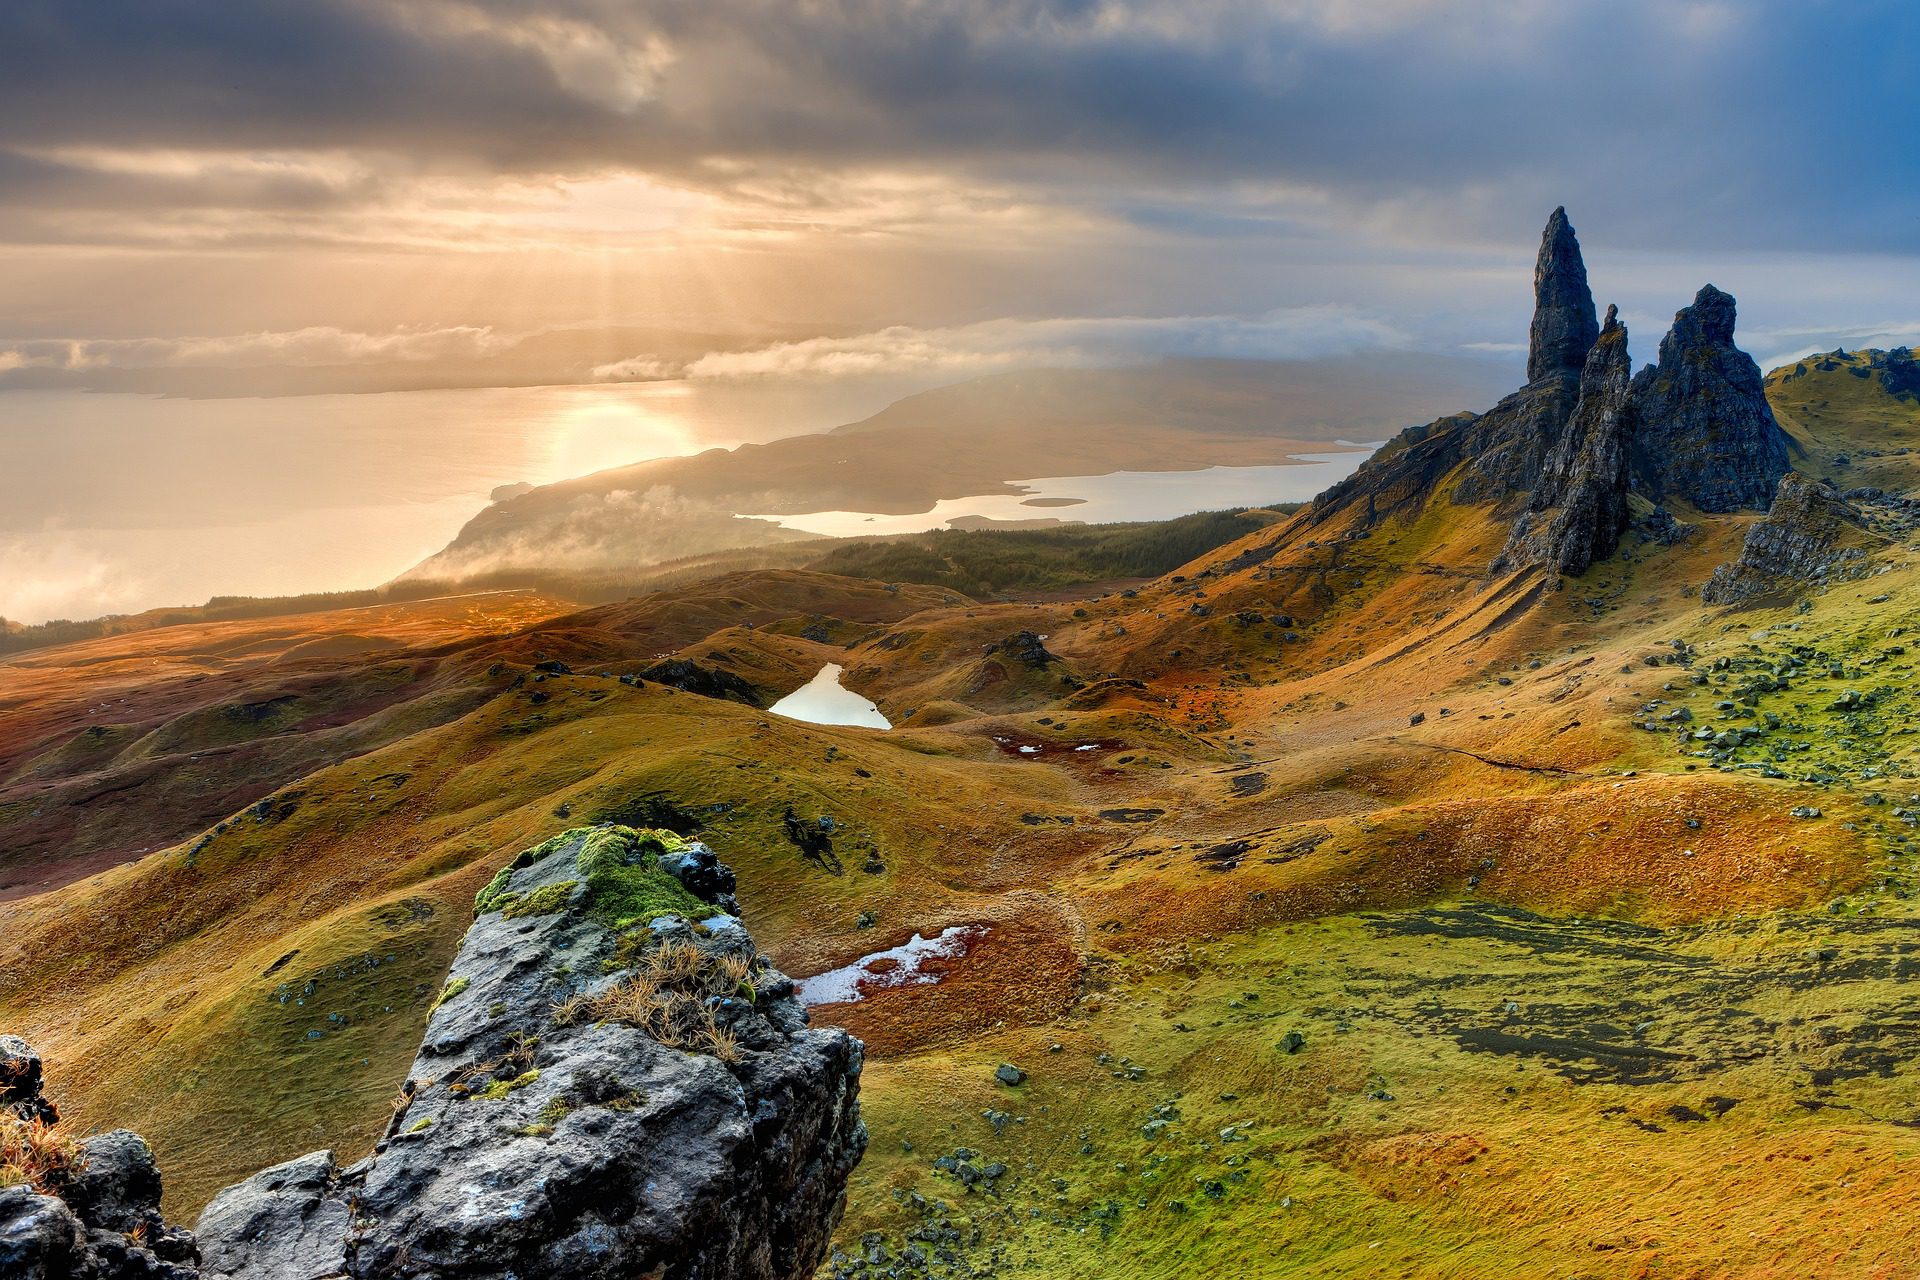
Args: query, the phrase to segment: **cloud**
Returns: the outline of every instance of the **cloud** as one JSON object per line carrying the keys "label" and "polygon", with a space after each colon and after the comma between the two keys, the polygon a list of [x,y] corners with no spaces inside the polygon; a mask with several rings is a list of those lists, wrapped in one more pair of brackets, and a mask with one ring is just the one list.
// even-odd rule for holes
{"label": "cloud", "polygon": [[1808,357],[1837,349],[1856,350],[1869,348],[1888,349],[1913,346],[1920,341],[1920,321],[1890,321],[1843,327],[1791,327],[1755,330],[1743,338],[1763,370],[1770,370]]}
{"label": "cloud", "polygon": [[[820,175],[915,173],[961,188],[1016,190],[1029,205],[1076,203],[1118,216],[1206,187],[1209,207],[1231,216],[1241,204],[1310,225],[1412,242],[1503,239],[1560,201],[1626,229],[1643,245],[1803,245],[1914,250],[1920,171],[1893,131],[1912,101],[1905,52],[1920,34],[1920,10],[1890,2],[1834,5],[1635,0],[1600,7],[1527,0],[1312,2],[1295,0],[815,0],[253,0],[242,6],[218,0],[13,0],[0,8],[0,140],[15,205],[0,235],[53,235],[63,201],[133,210],[141,193],[267,212],[410,200],[417,184],[496,177],[538,183],[622,173],[791,211],[795,193],[813,193],[823,214],[844,210]],[[232,154],[232,171],[169,197],[167,176],[50,160],[100,150]],[[1843,92],[1857,121],[1889,121],[1888,129],[1834,127],[1828,105]],[[350,178],[310,172],[316,159],[347,154],[361,167]],[[249,173],[248,156],[292,157],[287,174]],[[112,220],[96,220],[85,234],[111,240]]]}
{"label": "cloud", "polygon": [[654,381],[680,376],[684,368],[682,364],[650,356],[636,356],[596,366],[592,371],[593,377],[600,380],[621,381]]}
{"label": "cloud", "polygon": [[927,375],[961,378],[1016,368],[1120,365],[1164,357],[1207,357],[1272,360],[1313,358],[1405,344],[1406,335],[1380,319],[1342,307],[1303,307],[1250,316],[1210,316],[1008,319],[941,328],[898,326],[851,336],[820,337],[736,351],[711,352],[675,370],[650,357],[607,364],[593,371],[600,378],[683,376],[697,379]]}
{"label": "cloud", "polygon": [[464,536],[402,575],[400,579],[472,579],[495,573],[526,573],[560,569],[581,572],[631,571],[637,567],[712,551],[802,539],[813,535],[786,530],[770,519],[735,515],[728,509],[687,497],[670,485],[656,485],[640,491],[577,492],[553,498],[515,523],[493,524],[477,537]]}
{"label": "cloud", "polygon": [[516,340],[486,327],[408,328],[375,335],[324,326],[294,330],[207,337],[71,340],[22,342],[0,350],[0,373],[13,369],[193,368],[311,366],[384,362],[426,362],[449,359],[486,357],[506,349]]}
{"label": "cloud", "polygon": [[142,590],[143,583],[132,570],[84,544],[81,539],[54,532],[32,536],[0,534],[0,617],[32,625],[56,618],[86,618],[100,615],[106,609],[122,608]]}

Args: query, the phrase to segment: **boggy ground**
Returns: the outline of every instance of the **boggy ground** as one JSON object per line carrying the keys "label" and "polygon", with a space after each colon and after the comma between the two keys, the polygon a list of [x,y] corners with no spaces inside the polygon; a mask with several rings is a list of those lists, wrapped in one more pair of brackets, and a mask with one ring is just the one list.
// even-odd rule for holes
{"label": "boggy ground", "polygon": [[[580,614],[529,598],[496,625],[426,617],[410,635],[327,614],[201,636],[94,642],[0,663],[0,818],[8,861],[56,888],[10,901],[0,939],[0,1020],[40,1046],[75,1125],[138,1127],[161,1153],[176,1214],[259,1165],[328,1143],[355,1154],[378,1132],[479,888],[508,854],[585,820],[697,829],[738,871],[747,920],[786,971],[805,976],[958,924],[985,930],[939,979],[816,1011],[870,1039],[864,1106],[875,1141],[853,1184],[837,1271],[862,1274],[1763,1276],[1910,1274],[1916,1132],[1912,830],[1920,818],[1906,635],[1920,625],[1912,550],[1895,535],[1860,579],[1715,610],[1695,592],[1753,519],[1677,512],[1697,533],[1673,547],[1635,534],[1617,557],[1564,584],[1485,574],[1505,526],[1441,495],[1399,524],[1273,523],[1161,580],[1085,598],[982,604],[948,591],[790,571],[735,575]],[[818,727],[631,677],[669,655],[741,677],[769,703],[831,660],[899,726],[891,732]],[[1772,387],[1810,472],[1859,441],[1791,415],[1857,384],[1842,368]],[[1873,402],[1873,430],[1908,431],[1911,406]]]}

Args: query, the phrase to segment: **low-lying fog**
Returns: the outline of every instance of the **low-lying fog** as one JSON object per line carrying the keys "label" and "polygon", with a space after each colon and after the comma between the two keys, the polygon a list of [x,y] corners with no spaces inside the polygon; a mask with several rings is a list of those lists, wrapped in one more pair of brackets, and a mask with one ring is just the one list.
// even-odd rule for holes
{"label": "low-lying fog", "polygon": [[486,504],[494,487],[521,481],[546,483],[640,460],[830,428],[873,412],[900,393],[899,385],[706,381],[200,400],[64,391],[0,391],[0,617],[28,623],[203,602],[212,595],[281,595],[379,585],[439,549]]}

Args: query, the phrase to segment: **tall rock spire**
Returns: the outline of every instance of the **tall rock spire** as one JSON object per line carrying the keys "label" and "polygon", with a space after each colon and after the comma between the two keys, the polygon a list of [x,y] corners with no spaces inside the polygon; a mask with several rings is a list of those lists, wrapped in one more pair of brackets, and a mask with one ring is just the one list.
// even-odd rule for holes
{"label": "tall rock spire", "polygon": [[1563,207],[1554,209],[1544,230],[1533,276],[1536,304],[1530,330],[1528,378],[1531,383],[1561,371],[1579,374],[1599,333],[1596,311],[1575,232]]}
{"label": "tall rock spire", "polygon": [[1675,316],[1673,326],[1660,344],[1658,362],[1635,377],[1632,391],[1639,428],[1633,451],[1634,483],[1652,500],[1684,499],[1707,513],[1768,508],[1789,464],[1788,439],[1771,414],[1758,365],[1734,344],[1736,305],[1732,296],[1708,284]]}
{"label": "tall rock spire", "polygon": [[1575,576],[1613,553],[1628,522],[1628,452],[1635,428],[1629,390],[1632,371],[1626,327],[1618,322],[1615,309],[1609,306],[1605,324],[1585,361],[1578,403],[1563,435],[1548,459],[1529,511],[1517,520],[1498,568],[1536,565]]}

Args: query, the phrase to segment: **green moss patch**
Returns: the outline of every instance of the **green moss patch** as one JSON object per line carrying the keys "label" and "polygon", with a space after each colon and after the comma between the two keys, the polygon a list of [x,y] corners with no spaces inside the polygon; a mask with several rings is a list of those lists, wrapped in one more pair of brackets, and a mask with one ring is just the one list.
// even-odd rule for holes
{"label": "green moss patch", "polygon": [[564,1098],[554,1097],[544,1104],[533,1123],[516,1131],[521,1136],[546,1136],[574,1110]]}
{"label": "green moss patch", "polygon": [[502,1100],[514,1092],[532,1085],[540,1078],[540,1070],[533,1069],[511,1079],[495,1081],[476,1093],[475,1097],[488,1100]]}
{"label": "green moss patch", "polygon": [[568,880],[541,887],[523,895],[509,895],[502,910],[504,919],[515,919],[524,917],[559,913],[566,909],[573,893],[578,886],[578,881]]}
{"label": "green moss patch", "polygon": [[587,911],[596,919],[618,930],[664,915],[675,914],[697,921],[717,914],[716,909],[698,899],[674,878],[658,869],[657,857],[685,849],[687,841],[670,831],[611,826],[572,828],[525,851],[497,873],[475,898],[476,915],[499,909],[508,919],[564,911],[580,881],[568,880],[517,895],[508,889],[514,873],[574,843],[580,841],[579,864],[585,877]]}
{"label": "green moss patch", "polygon": [[450,1000],[464,992],[470,984],[469,979],[463,976],[454,979],[448,982],[431,1008],[429,1016]]}
{"label": "green moss patch", "polygon": [[698,921],[718,914],[717,909],[697,898],[673,877],[658,869],[657,856],[685,847],[679,837],[660,831],[636,832],[627,828],[609,827],[591,833],[579,859],[586,877],[588,911],[598,920],[618,930],[665,915],[675,914]]}

